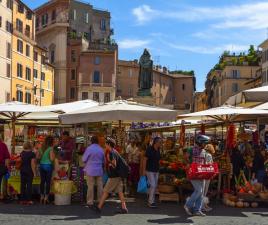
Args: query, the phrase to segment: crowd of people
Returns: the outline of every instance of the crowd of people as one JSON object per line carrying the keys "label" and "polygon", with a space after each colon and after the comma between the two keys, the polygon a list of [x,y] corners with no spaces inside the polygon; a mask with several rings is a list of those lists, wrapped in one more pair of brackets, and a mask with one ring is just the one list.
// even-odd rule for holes
{"label": "crowd of people", "polygon": [[[128,181],[128,186],[132,195],[136,194],[137,186],[141,176],[146,176],[148,183],[148,207],[153,208],[157,208],[156,199],[156,192],[158,184],[161,157],[160,150],[162,146],[162,138],[156,137],[152,140],[151,144],[143,145],[131,138],[126,150],[125,160],[115,149],[116,145],[115,139],[107,138],[105,144],[105,150],[101,147],[97,136],[92,136],[90,141],[91,143],[85,150],[82,158],[87,184],[87,194],[86,203],[89,208],[100,213],[105,204],[105,200],[113,193],[117,193],[121,203],[118,213],[128,213],[124,193],[124,185],[120,170],[124,164],[129,165],[130,169],[130,173],[126,180]],[[37,171],[37,164],[40,164],[39,169],[41,181],[40,186],[40,204],[48,204],[53,172],[58,163],[68,163],[72,160],[75,147],[75,143],[67,131],[63,132],[61,140],[48,136],[42,145],[38,142],[31,143],[25,141],[21,155],[21,163],[20,167],[21,185],[20,203],[29,205],[33,204],[32,197],[32,184]],[[253,180],[267,186],[267,178],[266,174],[268,159],[265,149],[257,147],[249,150],[238,145],[231,153],[231,161],[233,165],[233,177],[237,177],[242,170]],[[205,213],[213,210],[208,205],[207,194],[211,180],[197,179],[190,180],[194,189],[193,193],[186,201],[184,208],[187,214],[192,216],[205,216]],[[209,144],[211,142],[210,138],[204,135],[197,135],[195,142],[195,146],[188,148],[186,155],[186,160],[189,166],[192,162],[204,164],[211,164],[213,161],[213,156],[215,152],[213,146]],[[10,155],[7,147],[4,142],[0,140],[0,187],[3,176],[8,172]],[[248,163],[246,159],[249,155],[253,158],[252,162]],[[94,196],[94,187],[97,186],[97,197]]]}

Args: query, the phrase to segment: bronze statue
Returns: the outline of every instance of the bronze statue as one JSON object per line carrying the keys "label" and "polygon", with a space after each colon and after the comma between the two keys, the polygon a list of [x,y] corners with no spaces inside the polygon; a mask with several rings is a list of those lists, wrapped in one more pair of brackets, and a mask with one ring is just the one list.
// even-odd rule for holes
{"label": "bronze statue", "polygon": [[139,91],[138,95],[142,95],[143,96],[147,95],[151,95],[150,90],[152,88],[153,84],[153,62],[151,59],[150,53],[149,53],[147,49],[145,49],[143,54],[140,58],[139,64],[140,66],[139,79]]}

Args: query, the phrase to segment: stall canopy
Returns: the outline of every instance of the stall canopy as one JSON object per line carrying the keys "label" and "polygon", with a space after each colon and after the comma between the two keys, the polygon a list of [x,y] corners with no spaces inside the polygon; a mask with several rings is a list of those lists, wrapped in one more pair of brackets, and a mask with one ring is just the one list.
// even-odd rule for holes
{"label": "stall canopy", "polygon": [[131,101],[122,100],[119,100],[108,103],[100,104],[97,106],[84,109],[64,114],[59,116],[60,120],[62,124],[73,124],[90,122],[111,121],[175,121],[177,115],[176,111],[163,108],[155,107],[147,105],[141,104]]}
{"label": "stall canopy", "polygon": [[213,108],[207,110],[186,114],[180,115],[179,114],[178,119],[193,117],[191,118],[199,118],[206,119],[210,118],[215,119],[219,121],[225,122],[240,121],[238,120],[255,119],[261,115],[268,115],[268,111],[259,109],[255,109],[239,107],[236,107],[228,105],[224,105],[219,107]]}
{"label": "stall canopy", "polygon": [[265,103],[264,103],[258,106],[254,107],[254,109],[268,110],[268,102],[267,102]]}
{"label": "stall canopy", "polygon": [[247,102],[251,102],[256,103],[255,105],[262,102],[267,102],[268,100],[268,86],[264,86],[262,87],[261,87],[250,89],[245,90],[235,95],[230,97],[226,102],[226,104],[233,105],[239,105],[240,103]]}
{"label": "stall canopy", "polygon": [[53,112],[53,110],[43,108],[43,107],[27,104],[25,104],[20,102],[12,101],[14,102],[3,103],[5,104],[0,104],[0,118],[6,120],[10,120],[12,123],[13,136],[12,139],[12,151],[14,151],[15,147],[15,135],[14,137],[15,129],[15,125],[16,121],[23,118],[23,117],[32,113],[36,113]]}
{"label": "stall canopy", "polygon": [[42,107],[46,112],[45,112],[39,113],[41,112],[36,113],[32,113],[23,117],[24,119],[29,120],[48,120],[46,121],[53,120],[58,120],[58,114],[52,114],[47,112],[47,111],[59,112],[60,114],[64,113],[68,113],[73,111],[77,111],[93,107],[98,105],[99,103],[89,99],[87,100],[77,101],[68,103],[58,104],[48,106],[44,106]]}

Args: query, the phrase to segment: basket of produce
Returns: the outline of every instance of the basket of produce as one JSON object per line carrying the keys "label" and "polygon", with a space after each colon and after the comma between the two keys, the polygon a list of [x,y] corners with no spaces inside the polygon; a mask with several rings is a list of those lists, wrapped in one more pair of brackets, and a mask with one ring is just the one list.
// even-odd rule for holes
{"label": "basket of produce", "polygon": [[268,192],[260,192],[259,194],[260,198],[264,200],[268,200]]}
{"label": "basket of produce", "polygon": [[171,185],[161,184],[159,185],[158,186],[158,190],[160,193],[164,193],[169,194],[174,193],[176,189],[175,190],[175,186]]}

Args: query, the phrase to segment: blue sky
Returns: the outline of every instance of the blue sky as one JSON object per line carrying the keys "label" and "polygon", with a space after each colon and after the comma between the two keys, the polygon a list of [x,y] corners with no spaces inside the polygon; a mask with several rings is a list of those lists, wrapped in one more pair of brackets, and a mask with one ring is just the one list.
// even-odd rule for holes
{"label": "blue sky", "polygon": [[[177,69],[186,70],[194,70],[197,78],[197,90],[202,91],[204,87],[204,83],[207,73],[214,65],[223,51],[228,50],[236,52],[246,51],[251,43],[257,46],[267,38],[268,28],[268,2],[255,0],[146,0],[91,0],[86,2],[91,3],[94,7],[108,10],[111,12],[112,20],[111,24],[115,31],[114,37],[119,45],[119,59],[138,59],[142,53],[144,48],[148,48],[150,51],[155,64],[160,64],[167,67],[171,70]],[[45,0],[24,0],[25,3],[34,8],[47,1]]]}

